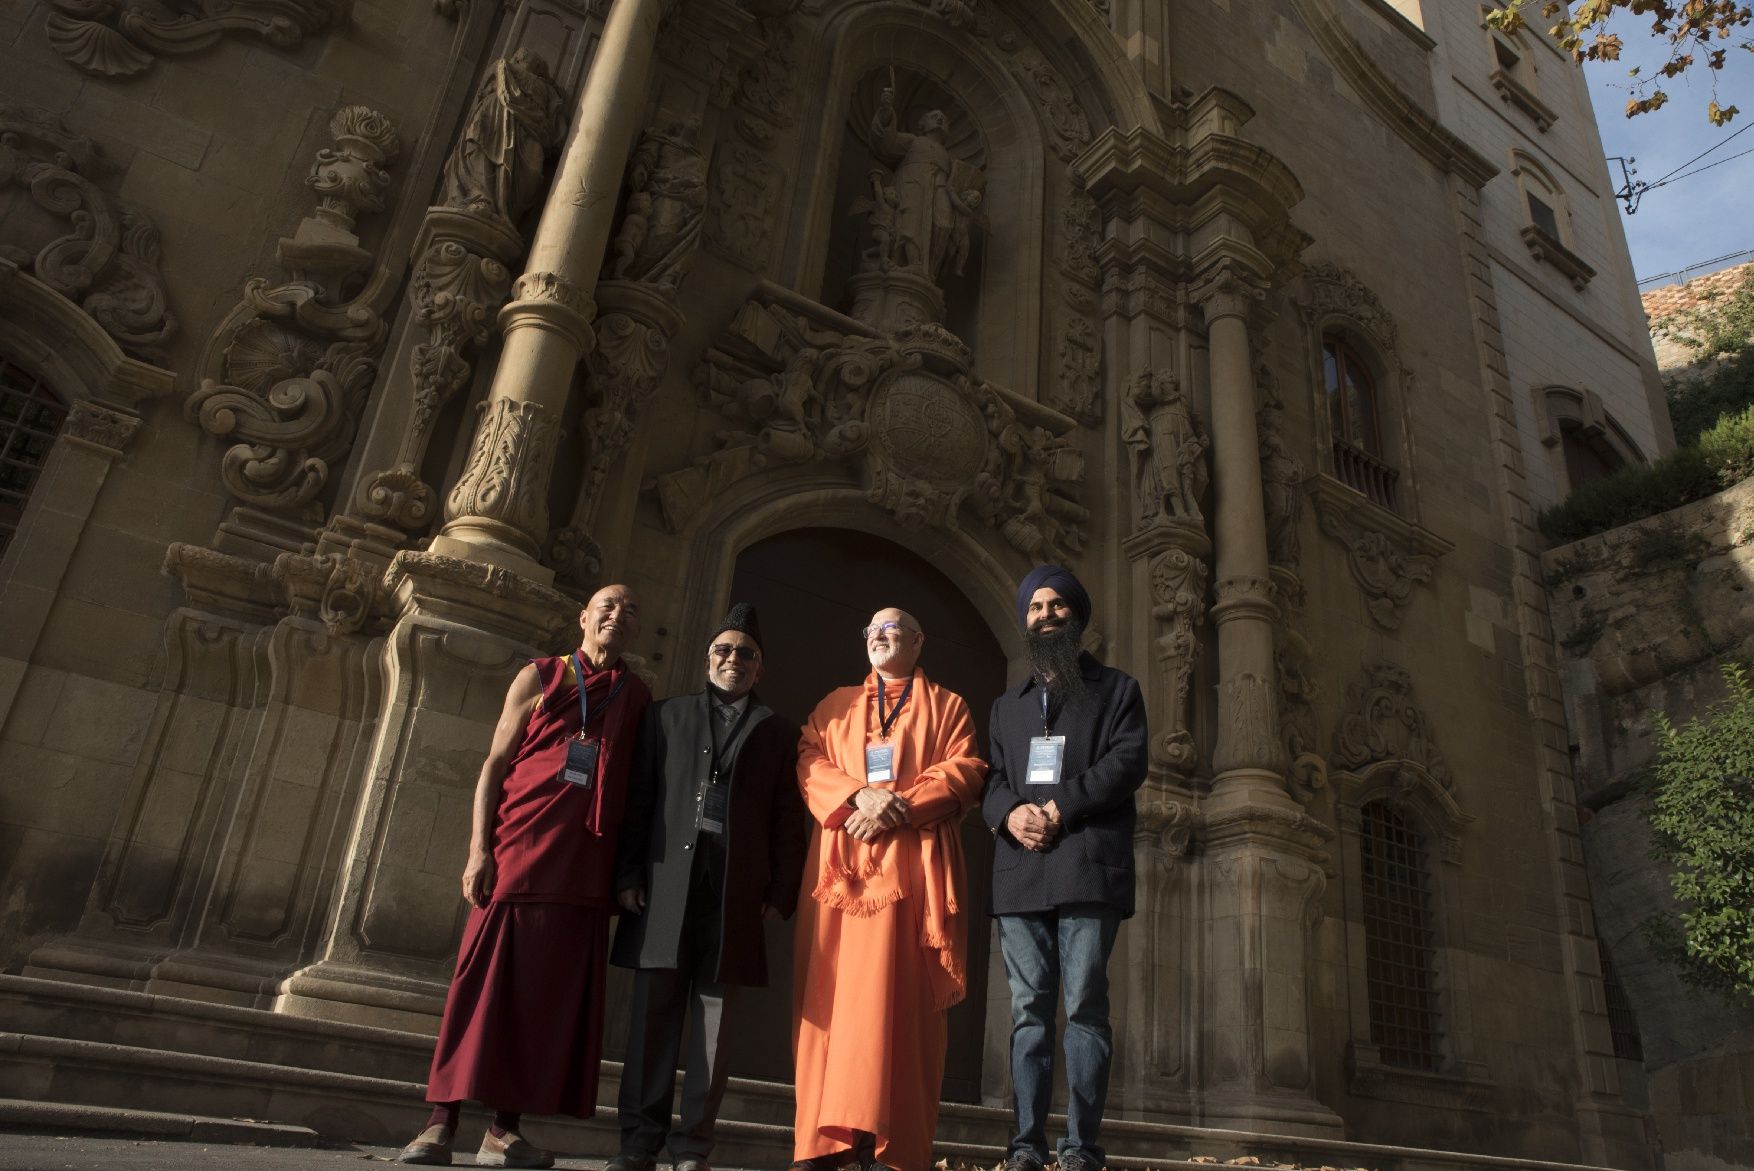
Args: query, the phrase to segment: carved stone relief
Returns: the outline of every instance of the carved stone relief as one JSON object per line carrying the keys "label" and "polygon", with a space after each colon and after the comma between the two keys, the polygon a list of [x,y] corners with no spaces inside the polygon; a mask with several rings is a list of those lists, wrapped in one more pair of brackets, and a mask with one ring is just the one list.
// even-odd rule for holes
{"label": "carved stone relief", "polygon": [[1101,340],[1095,325],[1084,315],[1069,315],[1066,319],[1058,350],[1058,379],[1050,385],[1049,398],[1056,407],[1087,425],[1099,422],[1101,415]]}
{"label": "carved stone relief", "polygon": [[169,308],[160,269],[159,232],[146,213],[104,192],[95,182],[104,168],[100,148],[40,112],[14,105],[0,105],[0,192],[15,185],[25,190],[36,215],[10,217],[0,254],[78,305],[129,353],[153,363],[163,363],[163,344],[173,337],[179,324]]}
{"label": "carved stone relief", "polygon": [[1133,378],[1122,400],[1121,437],[1132,453],[1132,477],[1135,504],[1134,531],[1140,531],[1179,520],[1204,525],[1201,504],[1209,479],[1207,452],[1209,444],[1197,412],[1193,410],[1172,371],[1142,371]]}
{"label": "carved stone relief", "polygon": [[1362,326],[1385,352],[1392,354],[1397,351],[1398,329],[1396,321],[1379,299],[1358,277],[1345,268],[1330,262],[1321,262],[1310,267],[1304,277],[1309,298],[1303,309],[1306,319],[1312,321],[1328,315],[1344,316]]}
{"label": "carved stone relief", "polygon": [[965,504],[1031,558],[1069,557],[1082,548],[1088,513],[1072,496],[1084,474],[1083,455],[1063,438],[1075,425],[1073,420],[1021,396],[967,376],[967,348],[940,327],[930,325],[880,338],[842,334],[832,321],[813,322],[757,300],[746,306],[729,333],[708,354],[695,379],[706,400],[740,425],[720,433],[720,449],[651,482],[670,527],[678,531],[711,500],[742,478],[764,468],[821,461],[846,465],[859,476],[868,498],[905,524],[956,528],[958,511]]}
{"label": "carved stone relief", "polygon": [[1376,625],[1388,630],[1398,630],[1414,586],[1431,579],[1437,558],[1454,546],[1425,529],[1369,503],[1362,495],[1328,478],[1318,477],[1310,483],[1320,529],[1343,547],[1351,574],[1364,594],[1368,611]]}
{"label": "carved stone relief", "polygon": [[548,512],[544,494],[546,469],[552,464],[559,433],[559,420],[539,403],[496,397],[480,404],[481,419],[467,466],[447,499],[446,519],[461,517],[484,518],[541,538],[547,532]]}
{"label": "carved stone relief", "polygon": [[1429,721],[1414,700],[1410,673],[1395,664],[1379,663],[1366,668],[1364,681],[1349,686],[1346,710],[1334,735],[1333,761],[1339,766],[1355,773],[1383,761],[1402,761],[1415,765],[1445,790],[1453,792],[1454,784],[1449,768],[1436,746]]}
{"label": "carved stone relief", "polygon": [[698,119],[671,119],[642,133],[629,170],[628,189],[621,225],[613,241],[608,276],[612,279],[642,281],[666,292],[673,292],[690,267],[699,243],[707,200],[704,159],[697,146],[700,125]]}
{"label": "carved stone relief", "polygon": [[142,420],[138,415],[100,405],[88,399],[73,399],[61,435],[118,453],[124,451],[140,428]]}
{"label": "carved stone relief", "polygon": [[298,47],[308,37],[345,23],[351,12],[351,0],[197,0],[162,13],[131,5],[124,0],[51,0],[55,10],[48,16],[44,31],[53,50],[82,71],[102,76],[131,76],[147,70],[159,55],[183,55],[207,49],[230,33],[250,33],[281,49]]}
{"label": "carved stone relief", "polygon": [[1160,631],[1154,646],[1168,677],[1168,728],[1154,737],[1149,750],[1154,761],[1180,777],[1192,776],[1198,764],[1198,755],[1188,723],[1191,680],[1198,655],[1198,633],[1206,613],[1209,547],[1203,534],[1191,533],[1188,538],[1155,555],[1150,562],[1149,575],[1153,617]]}
{"label": "carved stone relief", "polygon": [[329,125],[336,147],[321,151],[306,182],[319,193],[319,207],[277,251],[292,280],[276,286],[259,277],[247,283],[242,303],[227,316],[209,343],[202,382],[185,404],[185,413],[210,433],[232,442],[221,461],[222,476],[229,491],[241,501],[269,510],[303,511],[326,485],[330,470],[351,449],[357,416],[374,377],[387,328],[376,310],[364,302],[342,300],[344,289],[372,260],[349,229],[357,217],[381,207],[389,167],[399,154],[400,140],[388,119],[364,106],[339,110]]}
{"label": "carved stone relief", "polygon": [[522,48],[490,66],[444,168],[440,204],[428,210],[415,249],[417,258],[408,294],[420,338],[411,349],[412,407],[393,465],[366,478],[354,505],[359,514],[412,534],[424,531],[435,517],[436,492],[419,477],[438,411],[468,384],[473,372],[471,355],[491,335],[497,310],[504,303],[513,279],[512,266],[525,248],[516,226],[544,190],[547,171],[566,127],[561,96],[542,58]]}
{"label": "carved stone relief", "polygon": [[491,65],[473,97],[465,123],[444,165],[439,206],[469,212],[499,223],[512,231],[546,188],[547,168],[566,127],[563,99],[543,58],[525,47]]}
{"label": "carved stone relief", "polygon": [[715,151],[708,181],[710,208],[705,225],[705,242],[713,251],[754,272],[765,266],[772,248],[772,216],[785,183],[785,172],[767,155],[777,144],[781,133],[794,125],[799,63],[795,46],[797,34],[789,18],[790,6],[774,4],[761,17],[758,30],[767,50],[754,56],[740,72],[731,121],[740,141],[725,142]]}

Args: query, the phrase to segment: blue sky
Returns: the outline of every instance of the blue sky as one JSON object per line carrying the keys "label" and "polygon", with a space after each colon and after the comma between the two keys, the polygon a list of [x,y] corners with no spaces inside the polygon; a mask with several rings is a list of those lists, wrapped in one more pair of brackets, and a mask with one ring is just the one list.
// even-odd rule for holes
{"label": "blue sky", "polygon": [[[1667,58],[1642,19],[1618,17],[1614,30],[1626,41],[1628,61],[1584,63],[1607,156],[1635,157],[1639,180],[1653,183],[1678,168],[1682,172],[1711,167],[1644,194],[1635,215],[1621,215],[1639,281],[1699,265],[1688,277],[1753,258],[1702,264],[1724,255],[1754,249],[1754,52],[1731,48],[1725,69],[1716,75],[1716,100],[1722,105],[1738,105],[1741,113],[1725,128],[1714,127],[1706,118],[1706,106],[1713,96],[1710,72],[1698,66],[1666,85],[1670,103],[1655,112],[1627,119],[1622,112],[1629,97],[1627,70],[1631,63],[1641,63],[1648,75]],[[1641,286],[1648,289],[1680,279],[1673,277]],[[1688,167],[1683,164],[1714,147],[1718,147]],[[1618,182],[1619,170],[1610,162],[1610,173]]]}

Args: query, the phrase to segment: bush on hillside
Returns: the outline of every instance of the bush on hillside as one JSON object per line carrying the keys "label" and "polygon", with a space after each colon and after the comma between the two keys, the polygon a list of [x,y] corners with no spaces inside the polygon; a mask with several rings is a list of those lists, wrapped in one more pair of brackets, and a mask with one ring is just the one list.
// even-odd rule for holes
{"label": "bush on hillside", "polygon": [[1610,476],[1581,487],[1556,506],[1540,512],[1537,522],[1542,532],[1555,543],[1567,543],[1701,499],[1754,474],[1754,405],[1700,434],[1696,442],[1647,465],[1628,465]]}
{"label": "bush on hillside", "polygon": [[1686,980],[1694,986],[1733,994],[1754,995],[1754,685],[1743,668],[1727,663],[1722,670],[1730,695],[1725,703],[1677,728],[1657,713],[1662,746],[1647,782],[1652,804],[1647,814],[1656,836],[1656,856],[1675,867],[1669,879],[1679,906],[1679,917],[1659,916],[1645,922],[1646,933],[1658,954],[1676,964]]}
{"label": "bush on hillside", "polygon": [[1685,446],[1716,425],[1724,415],[1738,413],[1754,404],[1754,266],[1728,294],[1674,316],[1662,324],[1675,339],[1695,351],[1695,371],[1665,380],[1665,390],[1678,444]]}

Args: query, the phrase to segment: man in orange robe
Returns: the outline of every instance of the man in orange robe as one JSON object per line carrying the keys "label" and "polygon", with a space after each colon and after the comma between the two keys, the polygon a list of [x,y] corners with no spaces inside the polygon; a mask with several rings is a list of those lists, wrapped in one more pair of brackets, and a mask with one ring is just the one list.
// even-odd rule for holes
{"label": "man in orange robe", "polygon": [[863,631],[873,673],[863,684],[834,690],[818,705],[802,733],[798,775],[814,824],[796,930],[794,1044],[797,1102],[794,1171],[831,1171],[844,1165],[924,1171],[930,1166],[946,1046],[946,1010],[964,997],[966,924],[962,908],[966,877],[959,829],[964,814],[977,802],[987,766],[977,753],[970,713],[962,697],[931,683],[916,666],[925,638],[917,622],[902,610],[884,609]]}

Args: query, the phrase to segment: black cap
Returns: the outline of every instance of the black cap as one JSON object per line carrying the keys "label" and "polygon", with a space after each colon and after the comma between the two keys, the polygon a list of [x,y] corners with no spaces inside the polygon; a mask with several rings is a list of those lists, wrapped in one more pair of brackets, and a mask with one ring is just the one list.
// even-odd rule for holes
{"label": "black cap", "polygon": [[726,631],[736,631],[747,635],[756,645],[758,649],[762,649],[762,642],[758,617],[754,605],[739,602],[732,605],[721,623],[717,627],[714,637]]}

